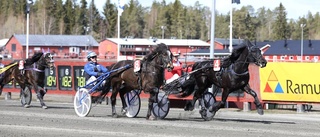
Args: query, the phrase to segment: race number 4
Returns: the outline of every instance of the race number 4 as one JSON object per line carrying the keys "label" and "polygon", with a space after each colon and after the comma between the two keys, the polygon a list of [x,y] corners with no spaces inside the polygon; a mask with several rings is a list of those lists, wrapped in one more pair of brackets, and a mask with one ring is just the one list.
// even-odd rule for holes
{"label": "race number 4", "polygon": [[213,66],[214,65],[213,67],[214,71],[220,71],[220,60],[214,60]]}

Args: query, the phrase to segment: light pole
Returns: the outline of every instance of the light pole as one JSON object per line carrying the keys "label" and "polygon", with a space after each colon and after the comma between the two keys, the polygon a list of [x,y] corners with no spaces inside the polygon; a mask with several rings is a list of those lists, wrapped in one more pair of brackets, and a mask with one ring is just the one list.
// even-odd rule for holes
{"label": "light pole", "polygon": [[162,32],[162,39],[164,39],[164,32],[165,26],[161,26]]}
{"label": "light pole", "polygon": [[300,24],[301,30],[301,63],[303,60],[303,30],[306,25],[307,24]]}
{"label": "light pole", "polygon": [[27,28],[26,33],[26,58],[30,57],[28,56],[29,50],[29,17],[30,7],[32,3],[33,5],[33,0],[27,0],[26,3],[27,1],[26,9],[27,7],[26,11],[27,17],[27,23],[26,30]]}
{"label": "light pole", "polygon": [[228,48],[230,53],[231,51],[232,53],[233,47],[233,43],[232,32],[233,28],[231,27],[233,27],[232,22],[232,18],[233,14],[232,16],[233,10],[233,6],[232,5],[233,3],[240,4],[240,0],[232,0],[231,4],[230,15],[230,23],[229,30],[230,28],[229,32],[230,30],[229,39],[229,48]]}

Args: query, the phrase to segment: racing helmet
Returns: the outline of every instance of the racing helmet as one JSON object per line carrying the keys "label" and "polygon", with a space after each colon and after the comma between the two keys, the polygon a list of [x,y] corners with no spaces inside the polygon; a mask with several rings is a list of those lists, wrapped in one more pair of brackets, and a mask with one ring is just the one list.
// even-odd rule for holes
{"label": "racing helmet", "polygon": [[90,59],[92,57],[97,56],[97,54],[95,52],[91,51],[92,52],[88,52],[87,57],[87,59]]}

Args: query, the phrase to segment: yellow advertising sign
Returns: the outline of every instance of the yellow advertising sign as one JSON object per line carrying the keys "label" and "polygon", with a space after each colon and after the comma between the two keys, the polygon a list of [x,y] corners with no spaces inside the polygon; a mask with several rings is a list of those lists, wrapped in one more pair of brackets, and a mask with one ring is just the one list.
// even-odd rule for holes
{"label": "yellow advertising sign", "polygon": [[261,81],[260,86],[261,96],[262,100],[285,101],[313,102],[320,102],[320,63],[284,63],[269,62],[265,68],[260,69],[260,79]]}

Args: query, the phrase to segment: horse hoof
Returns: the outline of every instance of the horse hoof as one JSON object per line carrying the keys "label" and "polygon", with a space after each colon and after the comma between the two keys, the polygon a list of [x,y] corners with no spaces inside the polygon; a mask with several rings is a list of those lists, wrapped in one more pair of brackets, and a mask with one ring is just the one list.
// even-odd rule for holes
{"label": "horse hoof", "polygon": [[121,112],[122,115],[126,115],[127,111],[126,109],[123,109]]}
{"label": "horse hoof", "polygon": [[150,116],[145,119],[149,120],[157,120],[157,118],[153,116]]}
{"label": "horse hoof", "polygon": [[47,109],[49,107],[45,106],[42,106],[43,109]]}
{"label": "horse hoof", "polygon": [[118,115],[114,113],[115,114],[112,114],[113,119],[114,118],[118,118]]}
{"label": "horse hoof", "polygon": [[257,109],[257,111],[259,115],[263,115],[264,113],[263,109]]}
{"label": "horse hoof", "polygon": [[24,108],[29,108],[31,106],[27,104],[26,105],[25,103]]}
{"label": "horse hoof", "polygon": [[186,107],[185,105],[184,111],[193,111],[194,109],[195,108],[189,105],[187,105]]}

